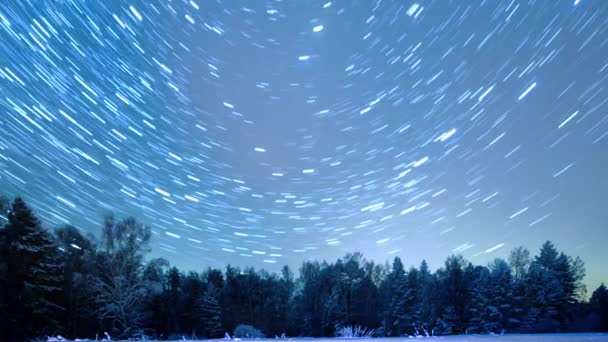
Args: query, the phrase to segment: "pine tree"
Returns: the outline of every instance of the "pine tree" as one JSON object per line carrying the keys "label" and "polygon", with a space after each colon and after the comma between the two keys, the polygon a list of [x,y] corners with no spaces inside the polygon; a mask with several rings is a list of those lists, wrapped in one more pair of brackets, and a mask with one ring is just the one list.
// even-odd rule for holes
{"label": "pine tree", "polygon": [[[564,297],[564,293],[558,279],[551,270],[544,266],[539,262],[535,261],[531,264],[526,281],[526,300],[529,305],[525,318],[525,323],[535,331],[542,332],[548,332],[555,331],[559,326],[559,316],[558,305]],[[548,265],[549,260],[545,258],[545,265]]]}
{"label": "pine tree", "polygon": [[422,291],[421,274],[416,268],[412,267],[407,273],[406,285],[409,292],[406,302],[406,311],[407,313],[405,318],[406,324],[406,331],[412,334],[419,334],[420,332],[418,326],[421,319],[421,303]]}
{"label": "pine tree", "polygon": [[469,315],[468,308],[471,299],[470,286],[471,281],[470,277],[472,272],[467,266],[465,270],[466,261],[460,256],[450,256],[445,263],[445,269],[441,272],[441,283],[443,294],[442,307],[443,305],[442,324],[444,333],[449,334],[458,334],[465,333],[468,326],[468,319]]}
{"label": "pine tree", "polygon": [[537,329],[544,331],[552,331],[560,327],[564,330],[572,320],[574,306],[586,291],[582,283],[585,273],[584,265],[579,258],[573,259],[563,253],[559,253],[551,242],[547,241],[543,245],[539,254],[531,264],[527,281],[527,286],[530,301],[534,304],[530,311],[530,320],[536,320]]}
{"label": "pine tree", "polygon": [[[8,219],[8,211],[10,207],[10,202],[4,197],[0,197],[0,322],[8,322],[8,303],[9,297],[7,296],[8,292],[8,254],[8,242],[6,238],[6,231],[4,227]],[[0,326],[0,338],[6,336],[7,332],[4,324]]]}
{"label": "pine tree", "polygon": [[[191,315],[191,313],[187,313],[182,310],[181,309],[184,304],[185,299],[186,299],[182,291],[182,283],[183,277],[180,271],[174,266],[167,271],[167,290],[165,294],[166,295],[167,303],[166,301],[168,315],[167,320],[168,330],[174,333],[182,333],[189,332],[188,330],[184,331],[180,324],[180,316],[185,315]],[[196,294],[190,294],[194,296]]]}
{"label": "pine tree", "polygon": [[411,278],[410,280],[404,270],[402,262],[399,258],[395,258],[393,265],[393,271],[390,275],[392,278],[392,299],[390,308],[391,312],[390,316],[394,319],[392,325],[395,336],[403,336],[407,331],[411,331],[415,320],[415,312],[414,301],[415,297],[414,290],[410,285]]}
{"label": "pine tree", "polygon": [[407,323],[408,325],[407,306],[411,293],[407,287],[407,279],[403,264],[399,257],[395,257],[392,266],[391,271],[387,276],[383,285],[383,297],[386,302],[383,312],[384,327],[388,330],[386,335],[393,336],[400,336],[404,334]]}
{"label": "pine tree", "polygon": [[484,333],[497,333],[506,329],[511,325],[509,320],[512,309],[511,301],[513,294],[513,285],[512,278],[509,267],[505,261],[497,258],[490,266],[489,269],[483,268],[473,286],[473,296],[471,308],[471,327],[473,331]]}
{"label": "pine tree", "polygon": [[330,336],[334,334],[335,330],[346,325],[345,313],[343,304],[345,301],[338,287],[334,286],[329,294],[323,303],[321,325],[326,336]]}
{"label": "pine tree", "polygon": [[218,292],[212,284],[209,284],[208,288],[203,293],[200,300],[201,313],[202,327],[206,338],[217,338],[223,336],[223,331],[221,321],[221,310],[218,298]]}
{"label": "pine tree", "polygon": [[550,241],[546,241],[541,248],[539,255],[535,257],[534,262],[546,269],[554,270],[556,266],[559,254],[557,250],[554,245]]}
{"label": "pine tree", "polygon": [[430,333],[437,320],[437,303],[439,300],[439,291],[437,291],[437,280],[435,275],[430,273],[427,262],[423,260],[419,268],[419,275],[421,296],[418,311],[419,321],[414,323],[418,333],[426,335]]}
{"label": "pine tree", "polygon": [[492,323],[492,328],[494,332],[499,332],[508,329],[512,326],[512,322],[510,320],[511,315],[514,310],[512,303],[512,299],[514,295],[514,285],[513,278],[508,263],[501,259],[495,259],[493,263],[490,266],[490,280],[488,294],[490,300],[491,312],[490,318]]}
{"label": "pine tree", "polygon": [[16,198],[8,215],[8,222],[2,233],[6,246],[5,255],[7,261],[5,294],[7,299],[7,328],[12,329],[8,335],[13,339],[22,339],[56,333],[58,329],[57,313],[61,312],[63,308],[58,305],[61,291],[61,268],[57,250],[49,233],[42,228],[39,221],[34,215],[32,211],[21,198]]}
{"label": "pine tree", "polygon": [[162,258],[156,258],[151,260],[147,263],[143,272],[142,278],[146,291],[146,296],[142,304],[145,319],[144,326],[151,328],[150,331],[157,336],[169,336],[169,332],[165,323],[168,312],[164,294],[164,287],[165,275],[169,266],[169,262]]}
{"label": "pine tree", "polygon": [[472,288],[472,302],[469,310],[471,313],[472,318],[468,329],[472,332],[479,333],[486,333],[489,324],[486,309],[488,308],[490,299],[487,292],[490,282],[490,274],[489,270],[484,268],[479,277]]}
{"label": "pine tree", "polygon": [[62,325],[64,328],[64,336],[71,337],[83,336],[87,329],[95,325],[93,301],[94,295],[89,285],[94,269],[95,247],[91,240],[81,234],[78,229],[72,226],[64,226],[55,231],[56,242],[60,251],[60,257],[62,268],[63,285],[62,292],[62,305],[65,309]]}
{"label": "pine tree", "polygon": [[598,325],[597,330],[603,332],[608,332],[608,288],[602,283],[593,293],[589,303],[590,303],[592,311],[597,315],[598,319]]}

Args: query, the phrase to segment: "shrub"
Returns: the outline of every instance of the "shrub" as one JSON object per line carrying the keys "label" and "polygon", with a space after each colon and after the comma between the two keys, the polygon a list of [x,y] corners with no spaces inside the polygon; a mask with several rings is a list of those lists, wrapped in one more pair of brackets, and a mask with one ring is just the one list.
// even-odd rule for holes
{"label": "shrub", "polygon": [[362,328],[361,326],[344,326],[336,330],[336,336],[346,338],[358,338],[363,337],[368,338],[373,337],[374,333],[373,329],[370,330],[366,328]]}
{"label": "shrub", "polygon": [[264,336],[262,332],[254,327],[250,325],[242,324],[240,324],[235,328],[234,333],[234,337],[237,338],[263,338]]}

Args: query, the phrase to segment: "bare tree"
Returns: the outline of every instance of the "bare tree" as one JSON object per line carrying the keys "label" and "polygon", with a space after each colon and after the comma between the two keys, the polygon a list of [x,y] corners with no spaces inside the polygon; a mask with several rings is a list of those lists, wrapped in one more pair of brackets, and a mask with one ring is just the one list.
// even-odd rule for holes
{"label": "bare tree", "polygon": [[111,214],[105,217],[101,240],[102,251],[97,258],[98,276],[93,280],[97,294],[98,314],[99,319],[108,323],[114,332],[124,337],[128,335],[138,328],[144,317],[143,311],[141,307],[142,301],[147,289],[141,277],[144,253],[148,251],[148,244],[150,237],[150,228],[138,222],[133,218],[127,218],[117,223]]}
{"label": "bare tree", "polygon": [[511,268],[512,268],[514,277],[517,281],[521,281],[526,274],[531,262],[530,254],[529,250],[521,246],[511,250],[508,261]]}

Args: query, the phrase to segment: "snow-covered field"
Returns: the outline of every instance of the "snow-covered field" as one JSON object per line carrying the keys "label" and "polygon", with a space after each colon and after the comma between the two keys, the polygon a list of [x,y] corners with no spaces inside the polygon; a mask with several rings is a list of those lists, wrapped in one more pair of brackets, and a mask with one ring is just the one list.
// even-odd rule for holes
{"label": "snow-covered field", "polygon": [[[321,338],[317,339],[309,338],[300,338],[286,339],[288,341],[334,342],[351,341],[364,342],[403,342],[415,340],[424,341],[466,342],[470,341],[473,342],[583,342],[588,341],[593,342],[604,341],[608,342],[608,334],[588,333],[583,334],[546,334],[524,335],[497,335],[491,336],[487,335],[471,336],[448,336],[425,338],[372,338],[368,339],[362,338]],[[254,340],[242,340],[245,341],[258,341],[262,342],[267,341],[278,341],[275,339],[258,339]]]}
{"label": "snow-covered field", "polygon": [[[581,333],[579,334],[533,334],[519,335],[515,334],[511,335],[495,335],[493,336],[487,335],[450,336],[411,338],[404,337],[400,338],[297,338],[279,339],[284,341],[305,342],[343,342],[347,341],[354,342],[403,342],[416,340],[423,341],[467,342],[563,342],[599,342],[608,341],[608,333]],[[242,342],[263,342],[278,341],[277,339],[243,339]],[[228,341],[230,340],[218,339],[216,340],[206,340],[209,341]],[[192,340],[175,340],[183,342]]]}
{"label": "snow-covered field", "polygon": [[[451,342],[524,342],[572,342],[595,341],[604,341],[608,342],[608,334],[586,333],[584,334],[546,334],[524,335],[497,335],[491,336],[487,335],[471,336],[452,336],[425,338],[415,339],[423,341],[427,340]],[[414,340],[414,338],[388,338],[380,340],[388,342],[405,342],[405,340]]]}

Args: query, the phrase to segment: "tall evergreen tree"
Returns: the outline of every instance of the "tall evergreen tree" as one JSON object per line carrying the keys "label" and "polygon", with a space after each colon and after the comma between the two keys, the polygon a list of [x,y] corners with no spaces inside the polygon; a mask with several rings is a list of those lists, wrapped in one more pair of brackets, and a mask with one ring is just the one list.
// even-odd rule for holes
{"label": "tall evergreen tree", "polygon": [[472,281],[468,278],[472,272],[465,270],[466,262],[461,256],[451,256],[446,260],[444,269],[440,272],[441,286],[443,287],[442,310],[439,323],[439,331],[444,334],[460,334],[465,333],[468,326],[468,316],[469,318],[468,306],[471,300],[470,285]]}
{"label": "tall evergreen tree", "polygon": [[175,310],[176,315],[179,319],[178,324],[179,330],[186,334],[192,334],[198,336],[206,336],[203,328],[201,324],[201,300],[205,290],[210,283],[208,279],[205,279],[205,275],[189,271],[187,275],[180,275],[179,293],[174,300],[169,299],[171,310]]}
{"label": "tall evergreen tree", "polygon": [[144,321],[143,326],[147,327],[146,332],[154,337],[165,336],[169,336],[170,332],[167,327],[166,318],[168,315],[168,304],[165,295],[165,284],[166,274],[169,267],[169,262],[162,258],[154,258],[146,264],[143,272],[142,279],[146,290],[145,297],[142,302],[142,309],[144,312]]}
{"label": "tall evergreen tree", "polygon": [[532,263],[526,283],[527,294],[526,299],[529,305],[525,319],[525,324],[532,328],[535,332],[544,332],[555,331],[559,325],[559,314],[556,305],[564,295],[557,279],[549,270],[536,263]]}
{"label": "tall evergreen tree", "polygon": [[223,331],[221,321],[221,309],[219,305],[218,292],[212,284],[209,284],[207,288],[201,296],[200,303],[202,325],[205,337],[210,338],[217,338],[223,336]]}
{"label": "tall evergreen tree", "polygon": [[345,323],[348,325],[353,325],[360,324],[361,317],[362,315],[360,311],[362,307],[359,295],[363,286],[365,275],[362,265],[366,263],[361,253],[356,253],[352,254],[347,254],[344,258],[343,268],[340,277],[340,285],[343,293],[344,301]]}
{"label": "tall evergreen tree", "polygon": [[438,285],[436,275],[430,272],[427,262],[423,260],[419,268],[419,275],[421,295],[418,312],[419,320],[418,322],[414,322],[416,328],[420,334],[427,335],[432,332],[433,327],[435,326],[437,319],[437,308],[441,296],[438,290]]}
{"label": "tall evergreen tree", "polygon": [[[9,297],[7,296],[8,292],[8,242],[5,233],[5,225],[8,219],[8,214],[10,206],[10,201],[6,198],[0,195],[0,295],[0,322],[8,322],[8,301]],[[0,328],[0,338],[2,338],[7,332],[3,324]]]}
{"label": "tall evergreen tree", "polygon": [[402,261],[397,256],[393,262],[392,272],[388,275],[390,284],[390,304],[388,308],[390,320],[389,325],[392,331],[392,336],[402,336],[406,331],[412,322],[412,318],[409,314],[411,309],[413,295],[411,290],[408,286],[405,270]]}
{"label": "tall evergreen tree", "polygon": [[301,324],[298,330],[305,336],[315,336],[313,337],[323,336],[321,329],[321,315],[322,305],[321,298],[323,298],[321,292],[321,265],[317,262],[305,262],[300,269],[299,288],[296,294],[296,301],[298,308],[297,317]]}
{"label": "tall evergreen tree", "polygon": [[488,333],[495,333],[503,331],[511,326],[510,315],[512,311],[513,282],[511,272],[508,265],[504,260],[497,259],[487,268],[482,268],[478,277],[473,286],[473,301],[471,304],[472,317],[470,326],[474,332]]}
{"label": "tall evergreen tree", "polygon": [[598,323],[597,330],[603,332],[608,332],[608,288],[602,283],[593,293],[590,300],[591,309],[597,316]]}
{"label": "tall evergreen tree", "polygon": [[417,335],[422,333],[419,327],[421,320],[421,309],[423,292],[421,274],[415,267],[411,267],[407,273],[406,287],[408,288],[409,294],[407,301],[407,306],[405,320],[406,332],[411,335]]}
{"label": "tall evergreen tree", "polygon": [[86,331],[91,329],[95,322],[94,311],[96,310],[92,304],[94,301],[94,293],[89,285],[94,271],[95,246],[90,239],[82,235],[78,229],[72,226],[64,226],[55,231],[56,240],[60,251],[60,258],[63,270],[62,305],[65,309],[62,321],[65,336],[73,338],[80,336],[85,336]]}
{"label": "tall evergreen tree", "polygon": [[[193,312],[187,313],[181,310],[184,306],[184,301],[187,300],[185,294],[189,295],[193,298],[198,298],[198,294],[196,292],[192,293],[183,293],[182,288],[182,273],[174,266],[167,271],[167,279],[166,302],[168,315],[166,324],[169,332],[170,331],[177,334],[182,333],[190,333],[189,329],[185,330],[180,325],[180,323],[182,316],[191,315]],[[202,291],[199,288],[197,292]]]}
{"label": "tall evergreen tree", "polygon": [[547,241],[543,245],[539,254],[531,264],[528,277],[526,283],[528,291],[528,299],[531,304],[528,320],[540,331],[554,331],[558,329],[564,330],[572,319],[574,306],[585,290],[582,280],[585,274],[584,266],[579,258],[573,259],[563,253],[559,253],[551,242]]}
{"label": "tall evergreen tree", "polygon": [[57,333],[59,329],[58,315],[64,309],[58,305],[61,291],[61,268],[57,249],[49,233],[41,227],[39,220],[35,217],[32,211],[21,198],[16,198],[12,204],[6,225],[2,232],[2,239],[5,246],[3,257],[6,261],[4,296],[6,300],[6,314],[7,324],[3,324],[8,331],[4,334],[11,339],[17,340]]}
{"label": "tall evergreen tree", "polygon": [[543,268],[550,270],[555,270],[558,260],[559,253],[551,241],[546,241],[542,246],[539,254],[534,258],[534,262]]}

